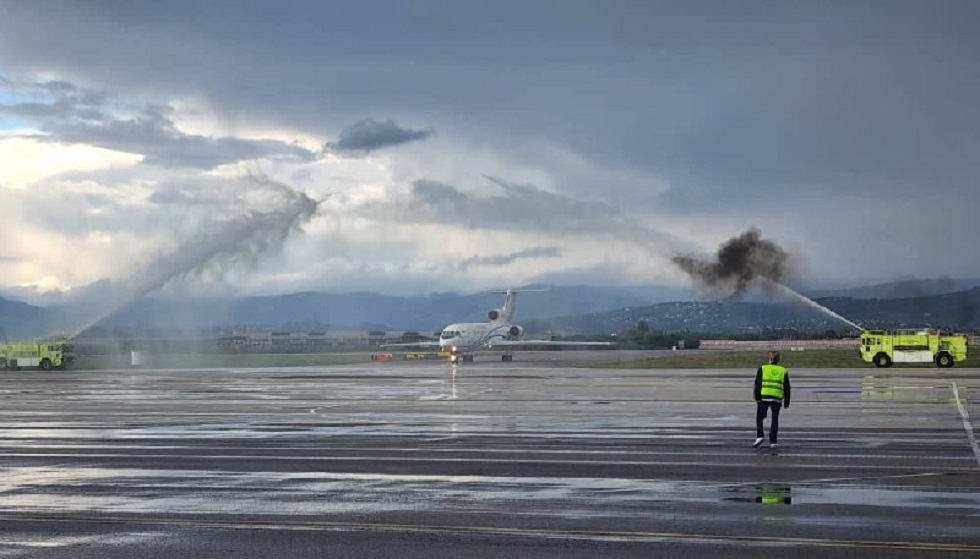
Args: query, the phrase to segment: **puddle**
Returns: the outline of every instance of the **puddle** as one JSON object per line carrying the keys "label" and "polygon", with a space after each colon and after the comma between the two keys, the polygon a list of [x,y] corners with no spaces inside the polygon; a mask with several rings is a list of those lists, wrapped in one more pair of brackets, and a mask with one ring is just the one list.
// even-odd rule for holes
{"label": "puddle", "polygon": [[792,490],[791,486],[784,484],[763,484],[754,486],[744,486],[732,489],[733,495],[723,499],[727,501],[742,503],[752,503],[766,505],[788,505],[792,504]]}

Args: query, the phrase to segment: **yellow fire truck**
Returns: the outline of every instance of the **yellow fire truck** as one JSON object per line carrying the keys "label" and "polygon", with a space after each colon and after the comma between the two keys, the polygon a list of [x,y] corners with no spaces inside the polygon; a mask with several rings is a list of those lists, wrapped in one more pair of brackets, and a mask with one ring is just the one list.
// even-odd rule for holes
{"label": "yellow fire truck", "polygon": [[955,363],[964,361],[967,357],[967,336],[962,334],[946,334],[934,329],[918,329],[889,331],[879,330],[869,330],[862,332],[860,352],[863,361],[873,363],[878,367],[888,367],[895,363],[933,363],[942,368],[953,367]]}
{"label": "yellow fire truck", "polygon": [[64,368],[70,365],[74,360],[74,355],[67,339],[25,342],[20,342],[5,344],[0,344],[0,370],[34,367],[44,370],[49,370],[53,368]]}

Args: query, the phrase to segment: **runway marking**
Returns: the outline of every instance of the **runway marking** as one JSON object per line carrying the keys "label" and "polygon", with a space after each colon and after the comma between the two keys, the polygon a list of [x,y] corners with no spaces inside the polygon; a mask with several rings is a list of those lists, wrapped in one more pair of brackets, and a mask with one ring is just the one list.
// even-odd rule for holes
{"label": "runway marking", "polygon": [[25,541],[5,540],[0,541],[0,546],[13,547],[23,547],[46,548],[65,547],[67,544],[60,542],[42,542],[26,540]]}
{"label": "runway marking", "polygon": [[[380,447],[330,447],[331,451],[344,453],[359,452],[356,456],[333,456],[325,458],[371,460],[377,458],[369,452],[387,453],[426,454],[431,456],[430,461],[492,461],[500,459],[486,458],[448,458],[444,455],[461,454],[489,455],[500,454],[521,454],[527,456],[558,456],[565,455],[592,456],[645,456],[651,459],[658,457],[697,457],[706,455],[705,449],[693,448],[689,451],[653,451],[585,450],[535,450],[522,447],[504,448],[473,447],[438,448]],[[194,449],[194,445],[153,445],[149,447],[145,444],[115,445],[60,444],[43,445],[31,444],[27,445],[0,445],[0,450],[8,450],[3,455],[27,457],[47,456],[102,457],[112,456],[149,458],[154,457],[166,458],[173,456],[180,457],[191,456],[186,454],[169,454],[165,452],[149,453],[138,456],[130,453],[88,452],[69,453],[64,451],[87,449],[92,450],[113,449],[168,451],[182,450],[186,452]],[[904,453],[886,453],[832,454],[835,459],[886,460],[908,460],[947,463],[951,460],[973,460],[968,456],[926,456],[908,452]],[[826,458],[829,454],[825,452],[783,452],[784,457],[807,459],[816,458]],[[260,451],[273,452],[272,448],[237,445],[220,445],[221,449],[227,451]],[[634,463],[612,460],[586,460],[564,462],[569,463],[609,464]],[[750,452],[746,449],[739,449],[727,455],[734,457],[756,456],[758,451]],[[205,459],[212,457],[220,459],[230,455],[203,453],[195,456]],[[248,456],[258,458],[280,457],[272,454],[262,455],[255,453]],[[14,448],[34,451],[17,453],[8,451]],[[61,452],[40,452],[43,450],[61,450]],[[420,460],[406,456],[405,460]],[[295,459],[315,458],[299,456]],[[376,457],[382,459],[393,459],[388,457]],[[283,451],[282,447],[273,450]]]}
{"label": "runway marking", "polygon": [[[715,462],[695,461],[660,461],[656,460],[644,461],[631,460],[617,461],[593,460],[566,460],[483,458],[460,458],[442,457],[436,458],[361,456],[265,456],[247,455],[151,454],[140,456],[129,454],[101,453],[4,453],[4,458],[61,458],[90,459],[137,459],[148,460],[152,459],[216,461],[277,461],[352,462],[356,461],[377,462],[453,463],[458,464],[473,463],[542,465],[659,466],[755,467],[758,463],[757,454],[733,455],[732,458],[752,458],[752,460]],[[815,470],[892,470],[907,471],[915,465],[813,464],[778,463],[774,461],[766,464],[768,468],[796,469],[802,467]],[[944,470],[948,472],[973,472],[974,468],[963,468],[951,467]]]}
{"label": "runway marking", "polygon": [[434,533],[487,535],[532,538],[556,538],[594,540],[608,539],[641,541],[656,540],[689,543],[699,542],[758,545],[784,545],[841,548],[868,548],[980,554],[980,545],[936,542],[853,540],[842,539],[768,536],[744,536],[717,534],[694,534],[678,532],[559,529],[542,529],[487,526],[459,526],[432,524],[364,523],[323,521],[229,520],[166,519],[118,516],[71,516],[29,512],[26,516],[0,514],[0,519],[7,521],[32,522],[70,522],[77,523],[146,525],[194,528],[245,529],[312,531],[386,531],[427,534]]}
{"label": "runway marking", "polygon": [[[858,481],[883,480],[896,479],[947,476],[960,474],[949,472],[922,472],[924,473],[898,474],[874,476],[862,476],[790,480],[784,482],[794,486],[817,485],[842,483]],[[759,481],[750,481],[746,482],[718,483],[714,484],[721,487],[738,487],[759,485]]]}
{"label": "runway marking", "polygon": [[980,446],[974,432],[968,411],[961,401],[959,394],[958,387],[954,380],[951,385],[958,409],[974,455],[980,468]]}

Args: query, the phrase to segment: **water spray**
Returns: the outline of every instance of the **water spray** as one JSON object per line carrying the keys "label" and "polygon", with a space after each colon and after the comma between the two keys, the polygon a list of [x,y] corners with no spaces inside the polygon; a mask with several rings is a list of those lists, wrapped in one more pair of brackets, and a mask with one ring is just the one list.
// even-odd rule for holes
{"label": "water spray", "polygon": [[737,298],[751,285],[761,285],[771,293],[776,293],[790,300],[801,303],[841,321],[858,330],[864,330],[861,326],[784,285],[781,280],[791,273],[794,267],[792,259],[786,251],[774,242],[762,238],[760,229],[754,227],[721,245],[713,260],[693,255],[676,255],[671,260],[702,286],[724,291],[729,298]]}
{"label": "water spray", "polygon": [[861,326],[826,307],[780,283],[766,280],[761,280],[768,289],[776,291],[789,299],[799,302],[811,308],[819,311],[845,323],[861,332],[865,329]]}
{"label": "water spray", "polygon": [[262,255],[279,249],[290,234],[314,216],[323,200],[317,201],[302,193],[262,176],[248,175],[246,183],[251,187],[257,187],[276,196],[275,207],[266,211],[250,210],[227,221],[212,223],[202,231],[181,241],[176,249],[153,260],[141,271],[122,281],[113,283],[111,295],[103,300],[101,305],[70,330],[72,338],[141,297],[163,286],[174,278],[203,272],[211,268],[237,265],[254,266]]}

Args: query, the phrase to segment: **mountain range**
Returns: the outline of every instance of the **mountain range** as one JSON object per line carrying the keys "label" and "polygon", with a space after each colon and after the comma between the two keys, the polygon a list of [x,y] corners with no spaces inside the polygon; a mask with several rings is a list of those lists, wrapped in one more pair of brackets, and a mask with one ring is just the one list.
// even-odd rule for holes
{"label": "mountain range", "polygon": [[806,290],[806,296],[813,298],[840,298],[873,299],[911,298],[952,293],[959,291],[965,291],[980,286],[980,278],[937,278],[933,279],[909,279],[866,286],[830,290],[826,289]]}
{"label": "mountain range", "polygon": [[[449,322],[486,320],[488,311],[502,306],[502,295],[486,293],[468,294],[447,293],[405,297],[366,293],[331,294],[316,291],[284,295],[234,298],[142,298],[96,324],[86,335],[169,336],[212,334],[245,329],[291,331],[370,330],[419,332],[430,335]],[[548,293],[520,294],[515,317],[531,333],[550,332],[565,335],[613,333],[634,327],[642,319],[651,329],[678,332],[735,333],[759,332],[763,329],[789,329],[799,331],[854,330],[827,313],[796,303],[773,302],[756,294],[738,300],[704,301],[688,290],[653,287],[528,286],[548,289]],[[867,328],[926,327],[980,329],[980,279],[914,280],[842,290],[808,293],[817,303]],[[36,337],[62,333],[71,319],[93,308],[70,304],[40,307],[0,297],[0,338]]]}
{"label": "mountain range", "polygon": [[[622,332],[633,327],[643,320],[651,331],[682,332],[725,335],[730,334],[760,335],[764,332],[786,331],[798,333],[833,332],[837,335],[855,334],[857,330],[829,313],[796,303],[766,303],[735,301],[706,301],[702,302],[676,302],[621,309],[587,315],[563,316],[542,320],[528,320],[523,324],[528,331],[549,331],[569,335]],[[965,291],[907,298],[878,298],[862,299],[846,297],[818,298],[814,301],[829,310],[867,329],[921,328],[925,327],[961,331],[974,331],[980,328],[980,286]]]}

